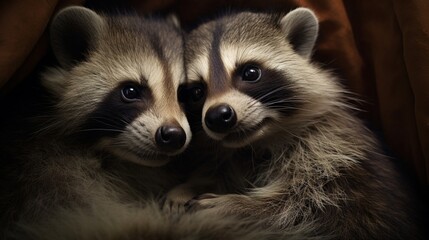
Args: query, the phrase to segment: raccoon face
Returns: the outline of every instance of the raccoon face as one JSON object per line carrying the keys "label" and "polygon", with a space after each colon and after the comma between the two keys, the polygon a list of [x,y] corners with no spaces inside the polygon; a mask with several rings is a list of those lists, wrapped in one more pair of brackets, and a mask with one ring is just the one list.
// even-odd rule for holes
{"label": "raccoon face", "polygon": [[64,134],[74,136],[78,140],[89,144],[99,150],[112,153],[123,159],[149,166],[159,166],[168,162],[170,156],[180,153],[185,149],[191,138],[190,127],[178,99],[178,88],[185,80],[183,57],[183,45],[181,31],[172,23],[151,19],[143,19],[132,16],[119,16],[111,18],[99,15],[91,10],[80,7],[71,7],[62,11],[54,18],[51,28],[52,49],[62,67],[49,70],[44,76],[44,85],[58,97],[57,109],[59,113],[58,120]]}
{"label": "raccoon face", "polygon": [[209,136],[220,141],[227,147],[240,147],[260,141],[270,144],[273,137],[290,137],[304,125],[310,123],[329,110],[338,94],[338,89],[327,74],[311,64],[309,60],[318,33],[318,23],[314,14],[309,9],[299,8],[283,16],[252,13],[241,13],[225,17],[205,24],[190,33],[186,43],[185,57],[190,85],[200,86],[205,94],[203,103],[189,100],[188,105],[200,106],[202,127]]}

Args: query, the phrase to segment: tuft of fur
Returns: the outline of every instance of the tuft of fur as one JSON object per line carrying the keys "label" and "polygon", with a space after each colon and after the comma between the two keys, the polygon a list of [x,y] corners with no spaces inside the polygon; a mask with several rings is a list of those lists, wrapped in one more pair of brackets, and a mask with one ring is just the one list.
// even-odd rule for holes
{"label": "tuft of fur", "polygon": [[[201,194],[187,203],[188,210],[214,215],[237,216],[247,220],[251,219],[263,225],[273,226],[286,232],[296,232],[322,239],[422,239],[417,216],[415,200],[389,158],[384,155],[374,136],[353,113],[354,108],[347,103],[348,94],[338,83],[338,79],[312,62],[310,58],[318,30],[318,20],[309,9],[299,8],[285,15],[275,15],[245,12],[228,15],[206,23],[191,32],[186,40],[185,59],[191,94],[194,86],[199,86],[206,94],[202,99],[188,102],[188,107],[193,114],[200,114],[199,120],[207,136],[218,141],[217,147],[200,133],[194,133],[196,145],[206,144],[202,154],[213,153],[200,161],[200,167],[187,182],[169,193],[171,203],[179,195],[178,205],[186,201],[181,194],[190,198],[194,195]],[[222,105],[227,105],[232,109],[236,119],[233,126],[219,130],[209,126],[207,118],[209,110]],[[248,66],[257,67],[262,75],[254,82],[244,80],[243,70]],[[200,151],[191,152],[195,159],[199,157]]]}

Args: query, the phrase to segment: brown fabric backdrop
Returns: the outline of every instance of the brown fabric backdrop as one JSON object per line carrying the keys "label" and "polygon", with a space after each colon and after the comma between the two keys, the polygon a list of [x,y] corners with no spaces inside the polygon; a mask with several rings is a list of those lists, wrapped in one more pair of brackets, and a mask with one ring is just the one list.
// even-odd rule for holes
{"label": "brown fabric backdrop", "polygon": [[[253,9],[286,11],[299,6],[309,7],[315,11],[321,23],[321,30],[315,54],[315,58],[327,67],[337,72],[345,84],[367,102],[361,106],[365,111],[363,116],[381,130],[388,145],[399,158],[404,160],[416,174],[423,187],[427,188],[429,183],[429,17],[429,1],[419,0],[397,1],[393,0],[365,1],[339,0],[226,0],[180,0],[144,1],[130,0],[120,6],[128,5],[140,13],[174,11],[180,18],[184,26],[190,26],[200,19],[226,9],[238,9],[249,8]],[[9,1],[0,2],[0,91],[6,92],[31,73],[35,66],[46,53],[48,45],[46,34],[46,28],[53,14],[64,6],[72,4],[83,4],[85,0],[49,0],[43,1],[29,0]],[[109,8],[114,7],[113,1],[99,1],[94,6]]]}

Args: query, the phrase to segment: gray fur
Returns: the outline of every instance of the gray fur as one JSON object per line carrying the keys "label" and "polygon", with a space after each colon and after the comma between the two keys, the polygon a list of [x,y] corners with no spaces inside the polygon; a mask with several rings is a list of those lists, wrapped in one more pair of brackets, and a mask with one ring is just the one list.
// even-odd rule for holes
{"label": "gray fur", "polygon": [[[421,239],[412,196],[390,160],[384,156],[378,143],[371,132],[353,114],[353,107],[347,103],[347,93],[338,83],[338,79],[309,60],[318,27],[313,13],[307,9],[297,9],[284,16],[245,12],[226,16],[202,25],[188,35],[186,46],[186,65],[190,82],[204,81],[208,87],[206,100],[202,110],[202,119],[210,107],[219,104],[229,104],[235,110],[238,124],[227,133],[215,133],[202,123],[205,132],[220,143],[216,146],[199,133],[194,134],[198,146],[206,142],[201,165],[189,182],[170,192],[171,203],[179,195],[178,205],[196,194],[203,194],[187,203],[189,210],[212,215],[237,216],[281,229],[286,232],[295,232],[321,239]],[[273,69],[282,77],[283,85],[269,92],[263,92],[255,99],[243,91],[256,86],[241,82],[235,68],[247,62],[256,62],[266,72]],[[281,108],[261,102],[263,98],[285,87],[293,94],[275,100],[289,102]],[[213,81],[219,81],[211,71],[219,66],[227,72],[221,76],[229,76],[221,92],[210,89]],[[288,30],[297,34],[301,31],[306,31],[304,45],[296,49],[286,36],[290,36]],[[213,55],[213,51],[219,51],[215,57],[220,57],[221,63],[213,67]],[[288,106],[294,107],[287,115],[280,112]],[[239,133],[244,129],[256,129],[252,132]],[[220,44],[214,45],[214,39],[220,39]],[[274,82],[258,83],[260,87]],[[238,134],[239,138],[230,138],[232,134]],[[198,158],[200,153],[196,151],[194,156]]]}

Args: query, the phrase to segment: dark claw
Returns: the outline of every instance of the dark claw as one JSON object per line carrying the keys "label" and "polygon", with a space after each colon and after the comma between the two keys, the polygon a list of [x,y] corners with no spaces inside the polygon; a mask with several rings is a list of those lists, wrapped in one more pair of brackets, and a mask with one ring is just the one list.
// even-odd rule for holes
{"label": "dark claw", "polygon": [[166,197],[162,197],[160,200],[160,206],[159,204],[160,209],[164,209],[165,203],[166,205],[167,198]]}
{"label": "dark claw", "polygon": [[197,201],[197,199],[195,199],[199,196],[197,196],[188,201],[184,204],[185,210],[186,212],[190,211],[192,207]]}

